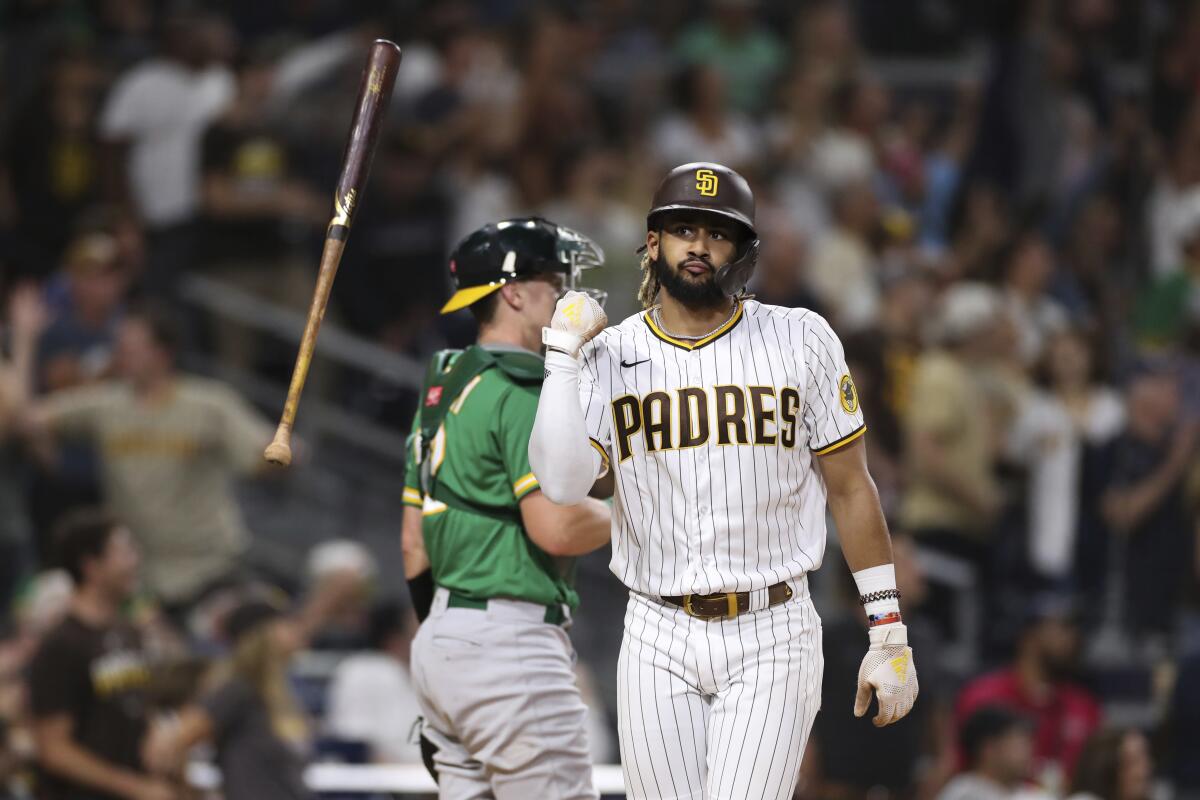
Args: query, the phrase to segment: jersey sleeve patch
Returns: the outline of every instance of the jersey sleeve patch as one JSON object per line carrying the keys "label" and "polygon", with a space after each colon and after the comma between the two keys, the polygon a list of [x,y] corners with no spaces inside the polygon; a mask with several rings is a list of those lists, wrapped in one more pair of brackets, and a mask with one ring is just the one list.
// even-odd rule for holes
{"label": "jersey sleeve patch", "polygon": [[539,488],[539,484],[534,474],[530,472],[514,482],[513,487],[514,495],[518,500],[535,489]]}
{"label": "jersey sleeve patch", "polygon": [[846,413],[852,415],[856,413],[859,406],[859,402],[855,385],[850,375],[847,373],[842,375],[839,381],[839,398],[841,406]]}
{"label": "jersey sleeve patch", "polygon": [[867,429],[865,423],[849,434],[831,443],[822,447],[813,449],[814,454],[819,456],[831,453],[849,444],[864,435]]}
{"label": "jersey sleeve patch", "polygon": [[420,508],[423,507],[423,498],[420,490],[409,486],[404,486],[402,500],[404,505]]}

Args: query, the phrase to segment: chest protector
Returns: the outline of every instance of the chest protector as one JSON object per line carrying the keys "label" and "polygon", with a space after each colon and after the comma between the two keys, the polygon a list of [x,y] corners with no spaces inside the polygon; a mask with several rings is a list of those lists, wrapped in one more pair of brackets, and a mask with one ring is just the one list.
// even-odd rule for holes
{"label": "chest protector", "polygon": [[451,406],[471,381],[488,370],[499,369],[513,382],[522,385],[540,385],[544,376],[543,360],[533,353],[510,351],[490,351],[475,344],[463,350],[443,350],[435,354],[430,363],[423,383],[418,413],[410,444],[419,470],[422,494],[453,508],[509,521],[521,521],[514,508],[503,510],[483,506],[440,485],[434,473],[431,453],[434,440]]}

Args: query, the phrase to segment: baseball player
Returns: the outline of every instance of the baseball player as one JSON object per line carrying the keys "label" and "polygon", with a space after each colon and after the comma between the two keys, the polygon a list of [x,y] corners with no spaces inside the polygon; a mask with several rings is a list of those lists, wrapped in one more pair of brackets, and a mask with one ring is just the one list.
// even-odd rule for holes
{"label": "baseball player", "polygon": [[609,329],[602,309],[584,294],[567,293],[542,336],[547,348],[546,373],[530,444],[530,462],[544,494],[557,503],[579,502],[595,487],[615,489],[612,571],[630,588],[618,677],[619,739],[629,797],[728,800],[792,797],[804,747],[820,702],[822,672],[821,627],[809,596],[807,574],[821,565],[829,507],[871,625],[853,706],[856,717],[867,713],[873,692],[879,701],[875,725],[887,725],[908,713],[917,695],[917,678],[899,609],[889,536],[864,456],[864,421],[839,340],[825,320],[811,311],[763,305],[744,292],[758,253],[753,196],[743,176],[717,163],[692,163],[672,169],[656,191],[648,218],[641,295],[644,311]]}
{"label": "baseball player", "polygon": [[478,343],[462,351],[438,353],[429,368],[410,443],[404,498],[403,537],[405,570],[419,615],[424,619],[412,646],[412,678],[425,721],[423,733],[436,751],[432,758],[441,799],[595,798],[585,725],[586,709],[574,680],[574,653],[564,629],[579,600],[572,586],[573,559],[610,541],[611,519],[606,504],[582,496],[571,506],[556,505],[544,497],[528,463],[528,444],[544,370],[540,338],[566,282],[573,287],[582,269],[602,263],[600,249],[583,236],[540,218],[521,218],[489,225],[469,235],[454,251],[449,267],[458,290],[441,311],[469,308],[479,323]]}

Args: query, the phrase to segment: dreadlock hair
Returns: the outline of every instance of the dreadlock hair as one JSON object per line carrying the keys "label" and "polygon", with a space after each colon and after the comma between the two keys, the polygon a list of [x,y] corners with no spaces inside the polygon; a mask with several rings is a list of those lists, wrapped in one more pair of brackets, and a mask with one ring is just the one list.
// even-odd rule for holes
{"label": "dreadlock hair", "polygon": [[644,310],[652,307],[660,289],[660,283],[655,272],[652,260],[647,249],[641,255],[640,268],[642,272],[642,277],[637,296],[641,305]]}

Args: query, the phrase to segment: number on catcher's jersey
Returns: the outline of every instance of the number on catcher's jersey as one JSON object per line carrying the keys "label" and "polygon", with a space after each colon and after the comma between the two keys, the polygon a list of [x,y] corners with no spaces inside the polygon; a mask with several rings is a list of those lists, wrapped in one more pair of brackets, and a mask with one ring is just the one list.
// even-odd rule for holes
{"label": "number on catcher's jersey", "polygon": [[673,339],[646,311],[600,333],[583,351],[581,398],[590,435],[616,477],[613,571],[633,590],[657,596],[761,589],[819,567],[825,545],[825,487],[813,457],[833,451],[859,438],[866,428],[841,344],[824,319],[811,311],[768,306],[750,300],[742,302],[729,322],[698,342]]}

